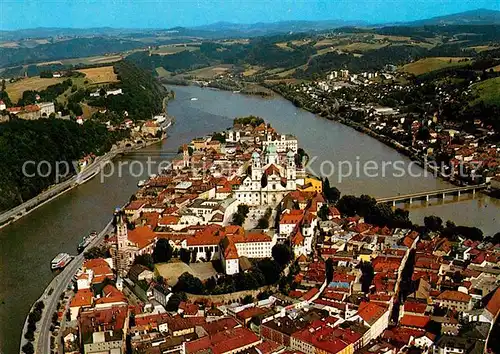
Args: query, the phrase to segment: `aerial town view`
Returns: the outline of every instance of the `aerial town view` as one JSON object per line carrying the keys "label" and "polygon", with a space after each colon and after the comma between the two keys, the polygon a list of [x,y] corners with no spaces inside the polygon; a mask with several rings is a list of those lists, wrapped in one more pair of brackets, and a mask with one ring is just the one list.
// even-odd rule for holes
{"label": "aerial town view", "polygon": [[500,3],[493,1],[418,0],[190,1],[0,1],[0,354],[467,354],[500,353],[500,151]]}

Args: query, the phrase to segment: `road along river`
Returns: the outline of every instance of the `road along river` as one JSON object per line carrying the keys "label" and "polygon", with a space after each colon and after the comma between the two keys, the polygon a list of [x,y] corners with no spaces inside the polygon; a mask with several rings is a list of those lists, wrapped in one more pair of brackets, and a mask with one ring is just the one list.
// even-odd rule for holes
{"label": "road along river", "polygon": [[[357,160],[361,166],[369,160],[378,163],[391,162],[384,176],[370,177],[365,175],[342,177],[340,183],[338,171],[330,178],[331,184],[337,186],[343,194],[369,194],[375,197],[380,197],[445,188],[451,185],[431,176],[423,177],[394,177],[395,168],[390,168],[398,160],[415,175],[424,172],[421,168],[412,164],[409,159],[374,139],[336,122],[329,121],[297,108],[281,97],[266,99],[223,91],[190,87],[174,86],[176,98],[169,102],[168,113],[176,118],[176,122],[168,131],[169,137],[163,142],[114,160],[113,165],[115,173],[110,173],[109,165],[103,174],[47,203],[15,223],[0,230],[0,352],[11,353],[18,351],[23,323],[31,306],[38,298],[54,276],[50,270],[50,261],[59,252],[76,253],[76,248],[82,237],[91,231],[103,229],[116,207],[125,203],[136,189],[138,180],[147,178],[147,171],[143,171],[142,176],[132,176],[129,168],[119,168],[120,164],[130,166],[134,161],[147,162],[148,158],[158,163],[170,159],[179,146],[193,138],[231,127],[233,118],[237,116],[255,115],[263,117],[280,132],[297,135],[300,144],[314,160],[311,164],[312,170],[319,174],[322,161],[331,161],[334,166],[344,161],[350,161],[354,166]],[[411,214],[414,221],[421,221],[424,215],[437,214],[445,220],[450,219],[462,224],[481,227],[487,235],[500,231],[500,202],[477,194],[475,200],[463,195],[463,200],[450,204],[422,207],[417,203],[412,204]],[[135,175],[141,170],[133,169]]]}

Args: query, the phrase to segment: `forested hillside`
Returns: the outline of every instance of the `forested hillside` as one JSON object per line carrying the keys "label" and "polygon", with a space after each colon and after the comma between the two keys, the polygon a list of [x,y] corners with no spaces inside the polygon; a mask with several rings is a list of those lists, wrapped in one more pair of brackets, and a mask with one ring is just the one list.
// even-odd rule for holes
{"label": "forested hillside", "polygon": [[162,103],[168,92],[149,72],[141,69],[129,62],[125,61],[121,61],[112,65],[119,81],[121,82],[117,85],[123,90],[123,94],[117,95],[102,96],[89,100],[88,104],[92,106],[106,108],[109,113],[104,115],[97,113],[95,117],[106,121],[110,119],[116,122],[121,122],[126,111],[131,120],[145,120],[162,111]]}
{"label": "forested hillside", "polygon": [[78,38],[46,44],[42,44],[32,48],[0,48],[0,67],[19,65],[46,61],[50,61],[98,55],[115,52],[120,52],[142,47],[144,47],[144,43],[134,41],[119,39],[113,39],[100,37],[94,38]]}
{"label": "forested hillside", "polygon": [[[0,124],[0,177],[0,210],[6,210],[35,196],[55,182],[55,165],[57,161],[67,161],[71,167],[73,162],[90,153],[101,154],[111,149],[112,144],[124,136],[125,132],[109,132],[104,125],[89,121],[82,125],[66,120],[56,119],[22,120],[15,119]],[[36,162],[47,161],[52,167],[52,172],[47,177],[43,177],[37,173],[33,164],[26,166],[26,173],[36,175],[32,177],[28,177],[23,174],[23,165],[27,160]],[[42,175],[47,171],[42,169]]]}

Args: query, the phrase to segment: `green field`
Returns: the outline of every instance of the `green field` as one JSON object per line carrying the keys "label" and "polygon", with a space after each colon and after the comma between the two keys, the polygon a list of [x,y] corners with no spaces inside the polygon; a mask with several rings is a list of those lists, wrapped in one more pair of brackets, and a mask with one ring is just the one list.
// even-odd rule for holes
{"label": "green field", "polygon": [[175,54],[184,51],[195,51],[200,49],[198,47],[190,46],[179,46],[167,45],[165,46],[160,46],[159,49],[152,50],[152,54],[167,55]]}
{"label": "green field", "polygon": [[500,76],[495,78],[489,79],[479,83],[473,85],[472,89],[474,94],[479,97],[473,101],[472,104],[476,104],[482,101],[486,104],[500,105]]}
{"label": "green field", "polygon": [[171,76],[171,72],[168,71],[162,67],[157,67],[155,70],[159,77],[169,77]]}
{"label": "green field", "polygon": [[203,79],[212,79],[227,72],[231,70],[233,66],[230,64],[222,64],[220,65],[207,67],[187,72],[185,75],[195,76],[195,77]]}
{"label": "green field", "polygon": [[471,61],[465,61],[459,62],[459,61],[465,59],[460,57],[433,57],[431,58],[427,58],[421,59],[415,62],[404,65],[400,70],[401,71],[413,74],[417,76],[431,72],[437,70],[445,68],[453,67],[457,67],[469,64]]}

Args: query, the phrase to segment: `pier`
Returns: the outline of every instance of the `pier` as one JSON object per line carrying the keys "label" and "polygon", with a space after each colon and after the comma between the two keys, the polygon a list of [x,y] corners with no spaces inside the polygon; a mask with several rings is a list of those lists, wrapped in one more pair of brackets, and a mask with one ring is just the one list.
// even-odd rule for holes
{"label": "pier", "polygon": [[421,200],[428,201],[432,198],[437,199],[445,199],[447,195],[452,195],[460,197],[462,193],[470,193],[474,196],[476,192],[487,188],[487,184],[481,184],[479,185],[475,185],[459,187],[455,187],[430,191],[420,192],[409,194],[400,195],[389,197],[377,198],[377,203],[392,203],[392,206],[396,206],[397,203],[405,202],[411,204],[412,204],[414,200]]}

